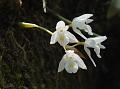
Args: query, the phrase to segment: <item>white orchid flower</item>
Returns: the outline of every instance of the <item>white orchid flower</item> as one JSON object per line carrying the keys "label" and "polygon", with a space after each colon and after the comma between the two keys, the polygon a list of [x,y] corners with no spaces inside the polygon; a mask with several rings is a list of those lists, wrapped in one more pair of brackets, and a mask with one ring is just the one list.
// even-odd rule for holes
{"label": "white orchid flower", "polygon": [[67,31],[69,27],[70,26],[65,26],[65,23],[63,21],[59,21],[56,26],[56,31],[53,33],[51,37],[50,44],[55,44],[58,40],[58,42],[61,46],[65,46],[69,43],[74,43],[78,42],[77,38],[71,33],[68,31]]}
{"label": "white orchid flower", "polygon": [[108,38],[105,36],[97,36],[99,37],[90,38],[86,39],[84,46],[84,49],[88,55],[95,67],[96,65],[93,59],[92,59],[90,50],[87,48],[94,48],[94,50],[96,54],[100,59],[101,57],[100,52],[100,48],[103,49],[105,49],[105,46],[104,46],[100,43],[104,41]]}
{"label": "white orchid flower", "polygon": [[59,64],[58,71],[58,72],[62,72],[60,71],[64,70],[65,67],[65,70],[69,73],[76,73],[77,72],[79,67],[83,69],[87,69],[87,68],[82,59],[76,54],[75,54],[73,50],[70,50],[66,51],[66,53],[63,57]]}
{"label": "white orchid flower", "polygon": [[73,19],[72,24],[73,31],[75,32],[82,37],[82,38],[87,39],[81,32],[80,29],[86,32],[90,35],[93,35],[91,27],[87,24],[90,23],[94,20],[90,19],[88,19],[94,15],[92,14],[85,14],[83,15],[82,15]]}

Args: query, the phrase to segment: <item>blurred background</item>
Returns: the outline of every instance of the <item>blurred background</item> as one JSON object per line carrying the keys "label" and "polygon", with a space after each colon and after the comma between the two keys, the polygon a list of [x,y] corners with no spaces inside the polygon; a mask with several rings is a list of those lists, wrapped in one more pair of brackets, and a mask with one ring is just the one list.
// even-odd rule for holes
{"label": "blurred background", "polygon": [[[42,0],[0,0],[0,89],[120,89],[120,61],[119,63],[120,57],[120,46],[120,0],[46,0],[46,6],[51,9],[55,11],[67,19],[71,20],[75,17],[79,16],[86,13],[94,14],[95,15],[91,18],[95,20],[90,24],[93,29],[93,32],[97,33],[101,35],[105,35],[109,38],[103,43],[106,47],[106,49],[101,51],[102,58],[98,59],[91,48],[92,55],[97,65],[96,69],[91,62],[87,57],[83,59],[89,70],[84,70],[80,69],[76,74],[69,74],[65,71],[60,72],[62,73],[57,73],[58,64],[62,57],[64,53],[64,49],[58,45],[60,44],[50,45],[49,43],[50,39],[50,35],[42,31],[38,31],[38,30],[34,28],[28,29],[20,28],[18,24],[20,22],[25,22],[34,23],[47,28],[54,32],[56,24],[59,20],[61,20],[48,11],[45,14],[43,11],[42,4]],[[86,55],[82,47],[78,47],[78,49],[83,50],[83,54]],[[73,33],[74,34],[77,36],[77,34]]]}

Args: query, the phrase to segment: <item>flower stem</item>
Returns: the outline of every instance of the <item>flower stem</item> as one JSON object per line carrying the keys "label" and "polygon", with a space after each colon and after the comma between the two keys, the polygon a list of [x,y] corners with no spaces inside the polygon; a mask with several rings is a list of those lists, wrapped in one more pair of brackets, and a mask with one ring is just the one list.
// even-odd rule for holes
{"label": "flower stem", "polygon": [[59,19],[64,21],[68,23],[69,24],[71,24],[71,21],[58,14],[58,13],[49,8],[46,9],[55,16],[59,18]]}
{"label": "flower stem", "polygon": [[66,47],[65,46],[63,47],[66,52]]}
{"label": "flower stem", "polygon": [[40,26],[39,26],[35,28],[38,28],[50,34],[51,36],[52,34],[52,32],[45,28]]}
{"label": "flower stem", "polygon": [[52,32],[45,28],[35,24],[32,23],[22,22],[17,23],[19,24],[19,26],[26,28],[38,28],[52,35]]}
{"label": "flower stem", "polygon": [[68,45],[64,48],[68,49],[73,48],[79,45],[84,45],[85,42],[79,42],[71,46]]}
{"label": "flower stem", "polygon": [[76,44],[71,46],[74,47],[80,45],[84,45],[85,42],[79,42]]}

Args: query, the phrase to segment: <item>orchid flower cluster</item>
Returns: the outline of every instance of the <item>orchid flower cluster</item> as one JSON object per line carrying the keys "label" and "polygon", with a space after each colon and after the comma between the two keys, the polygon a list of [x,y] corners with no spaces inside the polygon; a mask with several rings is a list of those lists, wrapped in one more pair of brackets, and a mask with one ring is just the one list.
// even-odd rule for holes
{"label": "orchid flower cluster", "polygon": [[[93,20],[89,18],[93,16],[93,14],[85,14],[78,17],[76,17],[72,20],[71,24],[67,25],[66,26],[64,21],[59,21],[56,25],[56,31],[52,32],[46,29],[35,24],[26,23],[22,22],[22,25],[27,28],[36,27],[41,29],[45,31],[50,34],[51,34],[50,44],[55,44],[57,42],[64,48],[65,52],[64,57],[63,55],[62,59],[59,64],[58,68],[58,72],[60,72],[64,70],[64,69],[69,73],[76,73],[78,70],[78,68],[87,69],[87,68],[84,62],[80,56],[74,52],[75,51],[71,49],[67,49],[67,45],[68,47],[70,43],[71,43],[75,44],[69,47],[74,47],[79,45],[83,45],[84,47],[84,49],[90,59],[95,67],[96,67],[96,65],[92,57],[91,58],[91,53],[89,48],[93,48],[95,52],[99,59],[100,57],[101,59],[100,50],[101,49],[105,49],[105,45],[104,47],[101,43],[107,39],[107,37],[105,36],[101,36],[91,37],[87,38],[84,34],[82,34],[81,30],[87,33],[89,34],[87,35],[91,35],[90,36],[94,34],[92,31],[92,29],[90,25],[88,24],[91,23]],[[73,30],[76,33],[86,41],[82,42],[81,42],[70,32],[68,30],[71,26]]]}

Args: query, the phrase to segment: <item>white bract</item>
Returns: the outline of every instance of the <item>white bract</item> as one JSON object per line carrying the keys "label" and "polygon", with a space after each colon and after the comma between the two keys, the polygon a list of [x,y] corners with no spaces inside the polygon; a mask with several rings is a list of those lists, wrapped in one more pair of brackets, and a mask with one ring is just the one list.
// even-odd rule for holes
{"label": "white bract", "polygon": [[65,67],[65,70],[69,73],[76,73],[77,72],[79,67],[83,69],[87,69],[87,68],[82,59],[76,54],[75,54],[73,50],[67,50],[65,55],[63,57],[59,64],[58,71],[58,72],[62,72],[60,71],[64,70]]}
{"label": "white bract", "polygon": [[56,26],[56,31],[53,33],[51,37],[50,44],[54,44],[58,41],[59,44],[64,47],[65,46],[69,43],[74,43],[78,42],[77,38],[71,33],[68,31],[67,31],[69,27],[70,26],[65,26],[65,23],[63,21],[59,21]]}
{"label": "white bract", "polygon": [[105,49],[105,46],[101,45],[101,42],[105,41],[107,38],[106,36],[97,36],[99,37],[90,38],[86,39],[84,46],[84,49],[93,63],[95,67],[96,65],[93,59],[92,59],[90,50],[87,48],[94,48],[94,50],[96,54],[99,58],[101,58],[100,53],[100,48],[103,49]]}
{"label": "white bract", "polygon": [[90,26],[87,24],[93,21],[92,19],[88,19],[94,15],[92,14],[85,14],[83,15],[82,15],[73,19],[72,24],[73,31],[80,35],[82,38],[87,39],[81,32],[80,30],[82,30],[86,32],[90,35],[93,35],[92,30]]}

